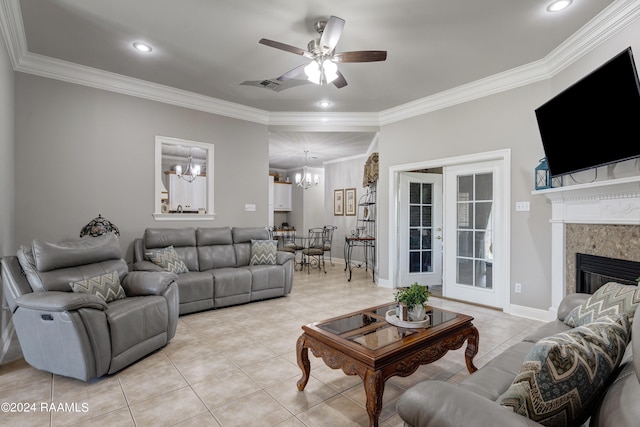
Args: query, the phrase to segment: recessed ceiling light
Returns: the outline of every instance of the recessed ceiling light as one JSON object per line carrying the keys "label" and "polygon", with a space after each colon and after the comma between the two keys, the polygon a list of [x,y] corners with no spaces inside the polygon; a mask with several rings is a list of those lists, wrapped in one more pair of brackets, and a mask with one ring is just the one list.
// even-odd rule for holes
{"label": "recessed ceiling light", "polygon": [[318,105],[323,108],[327,108],[331,106],[333,104],[329,101],[327,100],[323,100],[319,102],[318,101]]}
{"label": "recessed ceiling light", "polygon": [[552,12],[556,12],[564,9],[568,7],[572,2],[572,0],[557,0],[553,2],[547,7],[547,11]]}
{"label": "recessed ceiling light", "polygon": [[152,51],[152,47],[144,43],[138,42],[134,43],[133,42],[133,47],[138,50],[142,52],[150,52]]}

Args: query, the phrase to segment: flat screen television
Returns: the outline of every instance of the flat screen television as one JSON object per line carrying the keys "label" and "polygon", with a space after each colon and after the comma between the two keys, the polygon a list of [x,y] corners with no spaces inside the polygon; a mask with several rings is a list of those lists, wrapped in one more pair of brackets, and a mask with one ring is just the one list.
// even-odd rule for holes
{"label": "flat screen television", "polygon": [[550,173],[555,177],[634,158],[640,156],[640,84],[631,48],[629,47],[586,76],[563,91],[535,110],[538,125]]}

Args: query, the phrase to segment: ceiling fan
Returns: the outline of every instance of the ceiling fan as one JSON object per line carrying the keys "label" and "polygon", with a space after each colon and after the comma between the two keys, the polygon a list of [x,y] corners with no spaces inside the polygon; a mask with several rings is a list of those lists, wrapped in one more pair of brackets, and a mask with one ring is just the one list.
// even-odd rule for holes
{"label": "ceiling fan", "polygon": [[[339,89],[347,85],[346,79],[338,69],[337,64],[342,63],[385,61],[388,52],[380,50],[374,50],[343,52],[335,52],[335,48],[341,36],[345,23],[343,19],[332,15],[327,21],[321,20],[315,23],[314,28],[321,36],[310,41],[306,50],[283,43],[263,38],[259,40],[260,44],[272,47],[299,55],[312,60],[299,66],[274,79],[255,81],[247,81],[240,84],[262,87],[276,91],[279,91],[303,84],[312,83],[320,85],[332,83]],[[302,75],[306,76],[306,80],[297,79],[295,78]]]}

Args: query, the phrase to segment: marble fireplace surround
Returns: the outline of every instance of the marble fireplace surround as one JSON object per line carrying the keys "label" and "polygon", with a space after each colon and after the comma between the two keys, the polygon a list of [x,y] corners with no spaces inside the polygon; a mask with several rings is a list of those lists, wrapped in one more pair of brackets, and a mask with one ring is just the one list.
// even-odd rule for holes
{"label": "marble fireplace surround", "polygon": [[545,195],[552,202],[552,216],[550,221],[552,230],[551,276],[551,301],[550,314],[555,315],[560,302],[567,293],[575,291],[575,254],[579,252],[606,257],[640,261],[640,176],[614,179],[585,184],[580,184],[535,191],[531,194]]}

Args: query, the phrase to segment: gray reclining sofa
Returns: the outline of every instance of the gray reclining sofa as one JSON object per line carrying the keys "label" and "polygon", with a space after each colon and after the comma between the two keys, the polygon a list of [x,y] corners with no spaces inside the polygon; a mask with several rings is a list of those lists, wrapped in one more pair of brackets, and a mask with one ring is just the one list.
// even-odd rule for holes
{"label": "gray reclining sofa", "polygon": [[134,270],[161,271],[162,267],[150,261],[148,255],[150,250],[172,247],[187,267],[188,271],[177,275],[176,281],[179,289],[180,315],[214,308],[218,308],[287,295],[291,292],[294,267],[294,254],[277,250],[273,264],[250,265],[252,250],[252,241],[269,241],[269,231],[263,227],[212,227],[208,228],[147,228],[143,237],[134,241]]}
{"label": "gray reclining sofa", "polygon": [[[567,388],[573,396],[565,395],[548,401],[536,409],[543,411],[556,411],[557,416],[555,420],[549,417],[539,423],[502,405],[514,381],[524,367],[523,363],[536,343],[547,337],[570,332],[573,328],[564,322],[574,308],[583,304],[592,295],[576,293],[565,296],[559,307],[557,320],[545,324],[536,331],[498,355],[477,371],[464,379],[459,385],[435,380],[424,381],[404,391],[397,403],[397,410],[405,426],[420,427],[446,427],[479,426],[504,427],[556,425],[602,427],[640,427],[640,357],[633,356],[640,353],[640,310],[635,310],[631,330],[631,341],[620,353],[621,360],[617,368],[602,378],[604,389],[588,400],[585,395],[580,395],[580,401],[575,397],[585,380],[574,375],[574,380],[561,382],[562,387],[572,384]],[[595,345],[585,345],[583,355],[573,360],[596,360],[587,371],[595,377],[597,371],[609,362],[609,358]],[[570,400],[583,403],[582,414],[573,421],[562,420],[566,412],[561,408]],[[566,372],[561,374],[569,377],[579,370],[576,365],[565,366]],[[550,384],[547,391],[553,391],[554,385]],[[610,337],[605,337],[605,344]]]}
{"label": "gray reclining sofa", "polygon": [[129,272],[127,264],[121,257],[120,243],[114,233],[96,237],[86,237],[78,241],[58,243],[34,241],[32,245],[20,247],[17,256],[3,257],[2,262],[2,285],[25,361],[35,368],[85,381],[118,371],[165,345],[174,337],[178,319],[178,288],[174,281],[175,275],[167,272]]}

